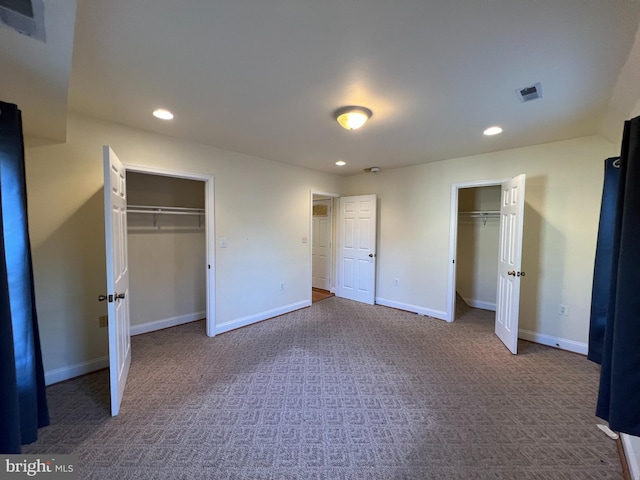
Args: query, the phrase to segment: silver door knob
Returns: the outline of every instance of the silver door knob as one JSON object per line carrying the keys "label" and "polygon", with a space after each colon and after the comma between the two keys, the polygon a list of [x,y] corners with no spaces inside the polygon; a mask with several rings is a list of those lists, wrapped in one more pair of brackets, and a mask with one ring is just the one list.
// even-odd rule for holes
{"label": "silver door knob", "polygon": [[506,273],[510,276],[516,276],[516,272],[514,271],[509,271]]}
{"label": "silver door knob", "polygon": [[115,295],[115,299],[117,300],[124,299],[125,297],[125,293],[116,293]]}

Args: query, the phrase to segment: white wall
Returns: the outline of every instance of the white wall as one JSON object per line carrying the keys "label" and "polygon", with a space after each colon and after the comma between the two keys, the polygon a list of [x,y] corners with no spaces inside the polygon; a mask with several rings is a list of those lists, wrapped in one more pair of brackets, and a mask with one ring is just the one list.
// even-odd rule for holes
{"label": "white wall", "polygon": [[[617,153],[618,147],[597,135],[572,140],[480,155],[350,177],[345,182],[345,195],[376,193],[380,198],[377,297],[379,301],[442,318],[446,318],[449,253],[450,198],[451,183],[511,177],[521,173],[527,174],[523,256],[523,269],[527,276],[522,281],[520,328],[535,333],[540,341],[563,339],[561,346],[578,350],[585,349],[588,335],[592,274],[601,198],[604,159]],[[557,312],[560,303],[569,305],[569,316],[560,316]],[[393,277],[400,278],[400,286],[393,286]]]}
{"label": "white wall", "polygon": [[[72,114],[69,118],[67,144],[27,148],[26,159],[29,219],[33,255],[36,297],[45,369],[51,379],[63,379],[66,374],[81,373],[103,364],[107,351],[107,330],[98,328],[98,316],[106,314],[106,306],[96,300],[99,294],[105,293],[102,145],[109,144],[124,163],[215,175],[215,219],[216,237],[227,237],[228,249],[217,248],[215,261],[216,291],[216,329],[221,330],[274,315],[309,303],[311,298],[310,243],[302,244],[301,237],[310,234],[310,191],[340,192],[342,179],[336,176],[153,134]],[[285,290],[280,292],[280,281],[285,283]]]}
{"label": "white wall", "polygon": [[499,186],[486,187],[464,188],[459,190],[458,210],[461,214],[458,219],[457,253],[456,260],[456,290],[466,303],[474,307],[495,310],[497,287],[498,242],[499,238],[499,216],[492,216],[484,219],[464,215],[464,212],[493,211],[499,211],[501,191]]}

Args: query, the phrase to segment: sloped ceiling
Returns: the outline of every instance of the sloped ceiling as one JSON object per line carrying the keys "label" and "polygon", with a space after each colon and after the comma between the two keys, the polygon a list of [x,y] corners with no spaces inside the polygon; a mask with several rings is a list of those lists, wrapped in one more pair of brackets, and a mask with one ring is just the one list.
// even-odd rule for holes
{"label": "sloped ceiling", "polygon": [[[79,0],[68,102],[69,109],[109,121],[262,157],[338,174],[354,174],[374,165],[385,169],[589,135],[616,121],[603,121],[612,104],[612,95],[634,44],[640,13],[640,2],[625,0],[592,1],[578,0],[402,0],[395,2],[372,0],[311,1],[307,0],[189,0]],[[65,55],[62,62],[48,65],[49,72],[35,72],[42,88],[22,87],[52,104],[33,116],[24,93],[20,98],[30,132],[41,132],[49,114],[64,109]],[[336,108],[350,104],[363,105],[374,111],[371,119],[360,131],[346,132],[331,117]],[[49,56],[37,51],[18,53],[2,41],[0,62],[19,72],[37,69]],[[537,82],[542,83],[543,99],[521,104],[514,90]],[[152,109],[166,107],[176,114],[172,122],[162,122],[150,116]],[[66,24],[59,19],[50,29],[66,39],[73,34],[73,22]],[[504,134],[491,138],[481,135],[484,128],[496,124],[503,126]],[[71,0],[46,2],[49,12],[60,18],[59,3],[70,8]],[[347,161],[346,167],[335,167],[337,159]]]}

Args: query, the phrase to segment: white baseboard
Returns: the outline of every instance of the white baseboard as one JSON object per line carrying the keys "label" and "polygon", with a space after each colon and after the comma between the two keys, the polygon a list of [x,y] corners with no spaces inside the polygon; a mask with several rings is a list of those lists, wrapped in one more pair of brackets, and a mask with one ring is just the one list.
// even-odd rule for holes
{"label": "white baseboard", "polygon": [[447,312],[430,309],[418,306],[394,301],[378,297],[376,297],[375,302],[376,304],[389,307],[412,312],[422,315],[424,315],[436,318],[443,320],[448,321],[448,317]]}
{"label": "white baseboard", "polygon": [[472,299],[463,298],[464,302],[471,307],[474,308],[484,309],[485,310],[496,311],[496,304],[491,302],[488,302]]}
{"label": "white baseboard", "polygon": [[518,333],[518,337],[522,339],[541,344],[558,348],[587,356],[588,350],[588,345],[584,343],[539,333],[522,329],[519,329]]}
{"label": "white baseboard", "polygon": [[82,375],[86,374],[109,367],[109,356],[104,356],[91,360],[51,370],[45,372],[45,384],[49,385],[64,381]]}
{"label": "white baseboard", "polygon": [[252,315],[240,318],[220,325],[216,325],[215,330],[216,335],[249,325],[254,323],[298,310],[307,307],[311,305],[311,299],[287,305],[278,308]]}
{"label": "white baseboard", "polygon": [[146,333],[188,323],[206,318],[206,311],[202,311],[184,315],[162,319],[138,325],[134,325],[130,326],[130,333],[132,336]]}
{"label": "white baseboard", "polygon": [[640,480],[640,438],[628,435],[623,433],[621,436],[622,444],[632,480]]}

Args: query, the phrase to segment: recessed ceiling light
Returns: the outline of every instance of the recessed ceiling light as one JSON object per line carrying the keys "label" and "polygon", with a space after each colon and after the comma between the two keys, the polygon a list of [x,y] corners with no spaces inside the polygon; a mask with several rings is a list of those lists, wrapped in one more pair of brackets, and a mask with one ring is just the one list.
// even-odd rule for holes
{"label": "recessed ceiling light", "polygon": [[488,128],[483,132],[483,134],[489,136],[496,135],[502,133],[503,129],[501,127],[497,126],[493,126]]}
{"label": "recessed ceiling light", "polygon": [[339,166],[343,166],[346,165],[346,162],[341,160],[335,162],[335,165]]}
{"label": "recessed ceiling light", "polygon": [[170,120],[174,118],[174,117],[173,113],[165,109],[156,109],[153,113],[153,115],[157,118],[164,120]]}

